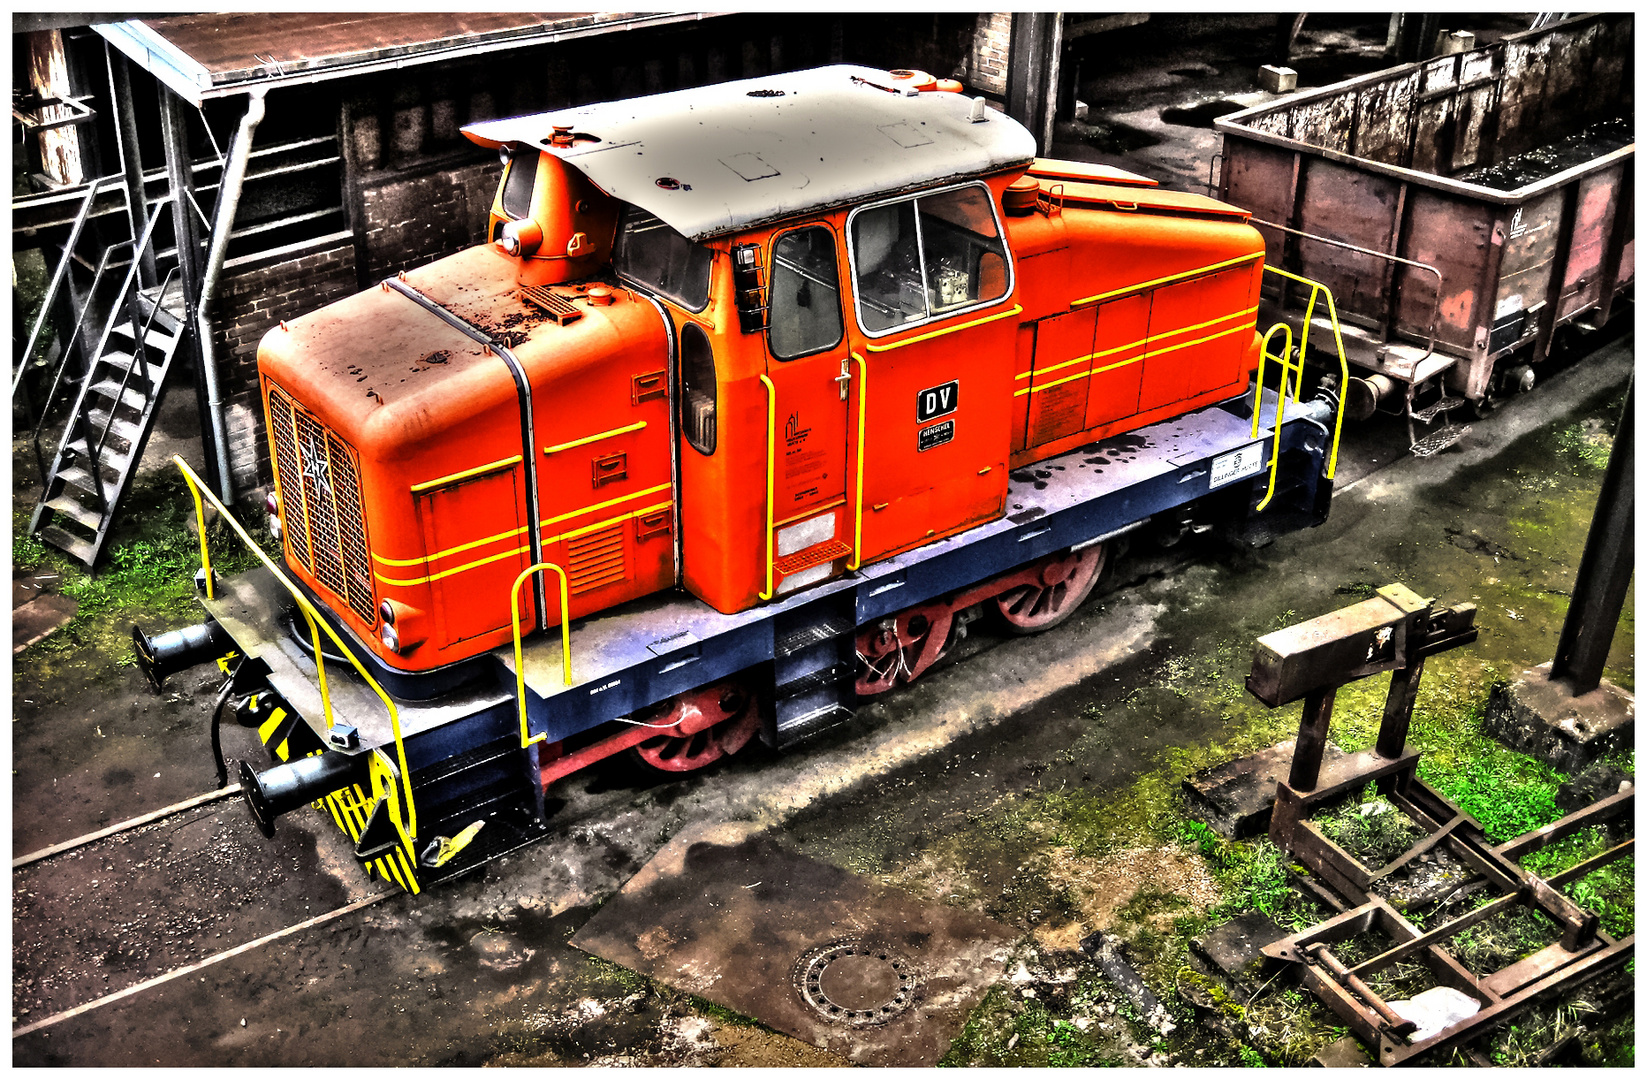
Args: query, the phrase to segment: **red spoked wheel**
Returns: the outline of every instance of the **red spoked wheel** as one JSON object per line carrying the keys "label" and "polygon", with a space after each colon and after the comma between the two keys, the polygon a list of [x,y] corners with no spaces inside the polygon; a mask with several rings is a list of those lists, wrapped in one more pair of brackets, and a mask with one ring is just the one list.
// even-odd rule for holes
{"label": "red spoked wheel", "polygon": [[753,697],[741,684],[726,682],[702,688],[673,698],[656,713],[641,720],[649,725],[662,728],[658,734],[633,747],[634,755],[649,767],[666,772],[685,773],[703,768],[742,749],[759,730],[760,716]]}
{"label": "red spoked wheel", "polygon": [[993,599],[1010,633],[1022,635],[1037,633],[1057,625],[1069,617],[1090,594],[1105,565],[1107,545],[1098,544],[1078,552],[1052,556],[1039,563],[1038,572],[1030,582],[1010,589]]}
{"label": "red spoked wheel", "polygon": [[900,682],[912,682],[941,658],[948,649],[953,615],[951,608],[941,603],[912,608],[860,630],[855,641],[860,665],[855,687],[858,697],[869,697],[888,691]]}
{"label": "red spoked wheel", "polygon": [[873,696],[891,689],[906,669],[903,647],[894,629],[889,626],[877,626],[860,632],[857,642],[857,652],[862,665],[856,680],[856,693],[861,697]]}

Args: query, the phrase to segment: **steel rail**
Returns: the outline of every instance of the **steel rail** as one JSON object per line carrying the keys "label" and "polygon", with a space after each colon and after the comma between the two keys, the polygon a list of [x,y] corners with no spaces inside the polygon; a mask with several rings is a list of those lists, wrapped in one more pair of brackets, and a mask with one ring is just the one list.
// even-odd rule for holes
{"label": "steel rail", "polygon": [[181,967],[13,1030],[15,1039],[132,996],[185,975],[191,974],[301,931],[329,922],[393,896],[402,895],[398,890],[386,890],[209,957],[199,962]]}
{"label": "steel rail", "polygon": [[13,859],[11,866],[16,869],[85,845],[91,842],[137,828],[180,812],[239,794],[241,789],[237,784],[201,794],[163,808],[69,840],[63,841]]}

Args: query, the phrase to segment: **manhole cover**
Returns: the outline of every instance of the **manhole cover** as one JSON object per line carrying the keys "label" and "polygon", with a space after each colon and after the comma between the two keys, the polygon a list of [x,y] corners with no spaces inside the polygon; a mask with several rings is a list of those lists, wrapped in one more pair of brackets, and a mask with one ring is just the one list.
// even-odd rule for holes
{"label": "manhole cover", "polygon": [[861,1027],[885,1023],[921,999],[922,982],[911,960],[893,951],[859,939],[839,940],[807,951],[794,966],[793,982],[807,1006],[832,1023]]}

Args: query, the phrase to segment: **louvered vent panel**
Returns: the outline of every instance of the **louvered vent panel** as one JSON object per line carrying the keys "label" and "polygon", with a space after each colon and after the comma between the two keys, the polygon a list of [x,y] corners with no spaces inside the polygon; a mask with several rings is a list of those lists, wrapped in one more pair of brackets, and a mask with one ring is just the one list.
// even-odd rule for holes
{"label": "louvered vent panel", "polygon": [[567,541],[569,586],[572,592],[582,593],[625,578],[627,571],[623,521]]}
{"label": "louvered vent panel", "polygon": [[303,467],[302,482],[310,529],[310,541],[313,559],[311,567],[316,577],[339,597],[347,597],[337,529],[333,493],[336,479],[332,476],[325,429],[308,415],[298,412],[296,418],[299,457]]}

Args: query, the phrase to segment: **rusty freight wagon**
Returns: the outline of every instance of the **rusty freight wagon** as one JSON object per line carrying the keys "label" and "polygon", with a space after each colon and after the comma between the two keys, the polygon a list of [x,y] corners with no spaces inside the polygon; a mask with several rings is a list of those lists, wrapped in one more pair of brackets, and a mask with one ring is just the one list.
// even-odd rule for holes
{"label": "rusty freight wagon", "polygon": [[[1407,416],[1413,451],[1424,457],[1454,442],[1468,429],[1447,424],[1447,411],[1463,404],[1482,409],[1492,394],[1528,389],[1559,325],[1599,328],[1615,311],[1615,298],[1633,283],[1633,15],[1604,12],[1505,38],[1490,46],[1385,70],[1225,116],[1216,122],[1224,137],[1219,197],[1249,209],[1268,246],[1267,262],[1329,286],[1344,326],[1344,350],[1361,375],[1347,387],[1346,414],[1365,418],[1379,408]],[[1273,275],[1267,283],[1270,302],[1297,308],[1311,297]],[[1322,325],[1315,343],[1331,346],[1331,332]]]}

